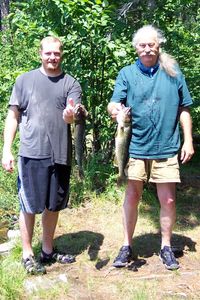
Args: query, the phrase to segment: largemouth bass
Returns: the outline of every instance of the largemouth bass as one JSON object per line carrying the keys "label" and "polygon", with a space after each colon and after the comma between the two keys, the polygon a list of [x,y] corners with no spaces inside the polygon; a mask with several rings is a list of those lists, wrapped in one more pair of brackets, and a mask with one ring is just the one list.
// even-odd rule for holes
{"label": "largemouth bass", "polygon": [[74,108],[74,119],[75,123],[74,130],[74,138],[75,156],[75,160],[77,164],[78,168],[78,173],[79,179],[83,179],[84,175],[83,166],[84,143],[85,139],[85,135],[86,119],[88,115],[88,113],[83,104],[76,104]]}
{"label": "largemouth bass", "polygon": [[125,169],[128,159],[128,150],[130,142],[131,134],[131,109],[130,107],[126,107],[122,105],[122,109],[120,111],[117,116],[117,129],[115,139],[115,158],[114,163],[117,168],[118,166],[118,175],[117,184],[120,185],[126,180],[126,177],[124,169]]}

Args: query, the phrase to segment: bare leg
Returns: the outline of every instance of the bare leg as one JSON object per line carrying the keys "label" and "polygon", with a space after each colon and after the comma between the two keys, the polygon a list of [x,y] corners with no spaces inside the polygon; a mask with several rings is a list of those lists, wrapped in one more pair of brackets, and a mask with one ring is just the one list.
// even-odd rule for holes
{"label": "bare leg", "polygon": [[49,254],[52,252],[53,248],[53,240],[56,227],[58,219],[59,212],[53,212],[46,209],[44,210],[42,217],[43,232],[42,243],[42,248],[45,253]]}
{"label": "bare leg", "polygon": [[176,217],[176,206],[175,202],[176,198],[176,184],[174,183],[160,183],[158,184],[157,185],[157,192],[161,207],[160,214],[161,235],[162,240],[161,243],[161,249],[165,246],[170,246],[171,244],[171,239],[173,227],[175,223]]}
{"label": "bare leg", "polygon": [[135,228],[137,220],[138,214],[138,204],[142,194],[143,186],[143,182],[141,181],[132,180],[128,180],[128,183],[126,191],[124,203],[123,208],[123,216],[124,236],[124,245],[127,246],[132,244],[132,238]]}
{"label": "bare leg", "polygon": [[21,211],[20,212],[19,223],[21,235],[23,252],[23,258],[25,259],[30,256],[28,255],[33,255],[32,242],[33,233],[35,221],[35,214],[29,214],[25,212]]}

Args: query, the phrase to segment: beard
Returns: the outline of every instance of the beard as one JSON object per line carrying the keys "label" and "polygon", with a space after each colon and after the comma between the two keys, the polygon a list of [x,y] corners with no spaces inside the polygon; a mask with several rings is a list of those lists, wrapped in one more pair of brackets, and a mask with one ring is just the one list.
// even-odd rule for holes
{"label": "beard", "polygon": [[51,70],[55,70],[59,68],[61,66],[57,63],[47,63],[46,68],[47,66],[47,69]]}

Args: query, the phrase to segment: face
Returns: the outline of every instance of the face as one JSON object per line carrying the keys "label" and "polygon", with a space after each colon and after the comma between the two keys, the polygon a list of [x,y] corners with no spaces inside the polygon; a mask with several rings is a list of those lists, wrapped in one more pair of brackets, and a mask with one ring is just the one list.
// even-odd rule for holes
{"label": "face", "polygon": [[136,50],[139,57],[141,61],[146,67],[150,67],[155,65],[158,59],[159,53],[159,45],[155,37],[151,36],[146,36],[148,37],[143,37],[141,38],[136,46]]}
{"label": "face", "polygon": [[45,42],[44,41],[42,50],[40,50],[40,56],[42,61],[42,65],[45,71],[50,74],[55,74],[60,73],[61,68],[60,67],[62,59],[62,52],[60,48],[60,43],[58,42]]}

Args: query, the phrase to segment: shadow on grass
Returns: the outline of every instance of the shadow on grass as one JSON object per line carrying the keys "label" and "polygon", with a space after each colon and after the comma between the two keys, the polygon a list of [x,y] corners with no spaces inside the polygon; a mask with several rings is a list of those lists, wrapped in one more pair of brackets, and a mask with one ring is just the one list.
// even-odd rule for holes
{"label": "shadow on grass", "polygon": [[91,261],[97,260],[98,256],[98,252],[100,248],[103,243],[104,237],[102,234],[96,232],[88,231],[80,231],[75,233],[65,234],[60,236],[54,239],[54,241],[56,248],[64,253],[75,255],[75,256],[82,253],[83,251],[87,250],[87,252]]}
{"label": "shadow on grass", "polygon": [[[153,256],[155,254],[159,254],[160,248],[160,244],[161,238],[160,233],[150,233],[142,235],[133,238],[133,242],[134,258],[138,259],[137,258],[138,256],[146,258]],[[176,257],[180,257],[183,256],[184,250],[186,250],[192,252],[196,252],[196,247],[195,249],[196,243],[192,239],[186,236],[181,235],[177,234],[173,234],[172,239],[172,248]]]}

